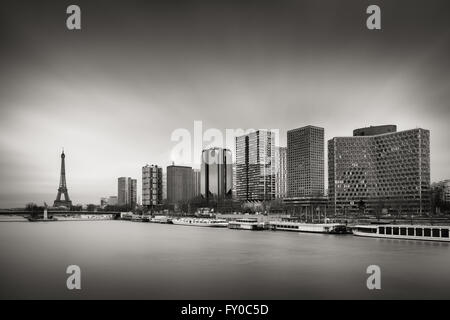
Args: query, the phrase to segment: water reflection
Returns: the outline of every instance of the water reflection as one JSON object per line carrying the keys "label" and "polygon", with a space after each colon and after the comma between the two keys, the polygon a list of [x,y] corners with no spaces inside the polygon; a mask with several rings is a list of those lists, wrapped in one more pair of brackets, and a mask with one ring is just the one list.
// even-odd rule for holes
{"label": "water reflection", "polygon": [[[0,223],[0,270],[0,298],[78,298],[207,299],[347,299],[450,298],[448,287],[450,280],[450,256],[448,243],[383,239],[358,238],[350,235],[340,236],[286,232],[259,232],[113,221],[89,222],[19,223]],[[64,271],[69,264],[80,265],[82,272],[82,290],[78,292],[68,291],[65,286],[67,276]],[[382,289],[376,292],[366,289],[366,267],[372,264],[380,265],[382,275]]]}

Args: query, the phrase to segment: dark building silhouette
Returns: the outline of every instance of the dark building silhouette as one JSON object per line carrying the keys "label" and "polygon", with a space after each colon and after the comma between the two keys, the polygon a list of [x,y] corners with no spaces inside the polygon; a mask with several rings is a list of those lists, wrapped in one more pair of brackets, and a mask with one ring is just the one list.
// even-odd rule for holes
{"label": "dark building silhouette", "polygon": [[182,166],[172,165],[167,167],[167,202],[170,204],[176,204],[181,201],[187,201],[192,199],[194,194],[194,185],[193,172],[192,168],[187,166]]}
{"label": "dark building silhouette", "polygon": [[232,199],[233,176],[232,157],[230,149],[214,148],[202,150],[201,177],[201,194],[204,199],[209,200],[217,200]]}
{"label": "dark building silhouette", "polygon": [[193,169],[193,197],[197,197],[201,195],[201,170],[197,169]]}
{"label": "dark building silhouette", "polygon": [[446,214],[450,213],[450,179],[437,182],[431,184],[431,209],[433,214]]}
{"label": "dark building silhouette", "polygon": [[362,128],[355,129],[353,132],[353,136],[370,136],[382,134],[387,133],[392,133],[397,131],[397,126],[395,125],[381,125],[379,126],[373,126]]}

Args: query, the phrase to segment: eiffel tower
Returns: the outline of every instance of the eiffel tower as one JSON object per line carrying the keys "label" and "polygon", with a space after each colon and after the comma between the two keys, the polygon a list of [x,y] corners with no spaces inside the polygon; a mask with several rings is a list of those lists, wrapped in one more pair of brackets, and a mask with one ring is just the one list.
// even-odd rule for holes
{"label": "eiffel tower", "polygon": [[[69,197],[66,183],[65,168],[65,156],[64,151],[63,149],[61,156],[61,166],[60,181],[57,196],[55,201],[54,202],[54,207],[64,206],[71,209],[72,203]],[[64,194],[64,200],[61,200],[61,195]]]}

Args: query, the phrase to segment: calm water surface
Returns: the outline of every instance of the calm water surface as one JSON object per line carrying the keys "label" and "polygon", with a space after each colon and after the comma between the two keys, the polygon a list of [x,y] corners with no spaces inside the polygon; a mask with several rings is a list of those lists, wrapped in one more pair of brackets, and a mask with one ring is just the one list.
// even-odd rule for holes
{"label": "calm water surface", "polygon": [[[360,238],[349,235],[341,236],[264,231],[260,232],[118,221],[103,221],[81,222],[66,222],[37,223],[21,222],[0,222],[0,298],[124,299],[349,299],[450,298],[450,245],[445,243],[380,239]],[[382,290],[369,291],[366,286],[366,267],[373,264],[380,265]],[[66,287],[66,267],[73,264],[81,267],[81,290],[68,291]]]}

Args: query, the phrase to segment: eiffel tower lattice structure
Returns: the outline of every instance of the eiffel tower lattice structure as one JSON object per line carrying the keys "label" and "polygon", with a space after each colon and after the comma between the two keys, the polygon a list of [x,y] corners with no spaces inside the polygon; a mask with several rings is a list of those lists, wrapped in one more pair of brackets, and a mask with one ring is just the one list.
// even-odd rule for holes
{"label": "eiffel tower lattice structure", "polygon": [[[72,203],[68,195],[68,191],[66,183],[65,166],[65,156],[64,151],[63,149],[61,156],[61,164],[60,181],[57,196],[55,201],[54,202],[54,207],[58,207],[63,206],[71,209]],[[64,196],[64,200],[60,199],[63,194]]]}

